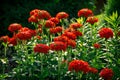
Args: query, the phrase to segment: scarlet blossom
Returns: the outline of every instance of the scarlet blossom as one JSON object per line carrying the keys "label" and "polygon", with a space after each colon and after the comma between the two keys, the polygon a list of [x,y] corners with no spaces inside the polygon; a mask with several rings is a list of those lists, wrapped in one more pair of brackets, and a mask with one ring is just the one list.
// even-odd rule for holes
{"label": "scarlet blossom", "polygon": [[45,10],[34,9],[34,11],[33,9],[30,13],[30,16],[33,16],[33,14],[35,18],[40,20],[41,19],[50,19],[51,17],[51,15],[49,14],[50,13]]}
{"label": "scarlet blossom", "polygon": [[90,67],[89,68],[89,72],[94,73],[94,74],[98,73],[98,70],[96,68]]}
{"label": "scarlet blossom", "polygon": [[9,38],[9,36],[1,36],[0,39],[0,41],[2,41],[6,43],[8,42]]}
{"label": "scarlet blossom", "polygon": [[105,68],[101,70],[99,74],[100,76],[101,77],[105,79],[106,80],[111,80],[113,76],[114,73],[113,73],[112,69],[106,68]]}
{"label": "scarlet blossom", "polygon": [[59,51],[63,50],[64,52],[66,50],[67,46],[65,43],[58,41],[51,43],[50,46],[51,51],[52,50]]}
{"label": "scarlet blossom", "polygon": [[68,42],[69,38],[66,36],[59,36],[54,38],[54,43],[56,41],[60,41],[66,43]]}
{"label": "scarlet blossom", "polygon": [[22,25],[17,23],[13,23],[9,25],[8,30],[12,32],[18,31],[18,30],[22,28]]}
{"label": "scarlet blossom", "polygon": [[36,44],[36,46],[34,48],[34,52],[41,53],[46,53],[44,54],[48,53],[49,49],[50,49],[49,46],[48,46],[45,44]]}
{"label": "scarlet blossom", "polygon": [[58,14],[57,12],[56,18],[60,19],[67,18],[70,16],[65,12],[59,12]]}
{"label": "scarlet blossom", "polygon": [[17,45],[17,40],[15,36],[13,37],[8,39],[8,44],[12,44],[13,46]]}
{"label": "scarlet blossom", "polygon": [[97,22],[98,22],[98,18],[94,17],[95,16],[91,16],[87,18],[86,22],[90,22],[88,23],[93,24]]}
{"label": "scarlet blossom", "polygon": [[58,26],[54,28],[50,28],[50,32],[51,34],[55,34],[61,32],[62,32],[62,27]]}
{"label": "scarlet blossom", "polygon": [[56,24],[58,24],[60,22],[58,18],[54,17],[50,18],[49,20],[55,23]]}
{"label": "scarlet blossom", "polygon": [[63,28],[60,26],[56,26],[55,28],[57,32],[62,32]]}
{"label": "scarlet blossom", "polygon": [[41,10],[37,9],[33,9],[35,10],[31,10],[30,13],[31,16],[39,12]]}
{"label": "scarlet blossom", "polygon": [[39,18],[42,19],[50,19],[51,17],[50,13],[48,11],[44,10],[40,10],[39,14]]}
{"label": "scarlet blossom", "polygon": [[68,27],[70,28],[65,29],[64,32],[71,32],[75,31],[75,29]]}
{"label": "scarlet blossom", "polygon": [[27,31],[31,29],[28,29],[30,28],[24,27],[20,29],[19,32]]}
{"label": "scarlet blossom", "polygon": [[94,43],[96,44],[93,44],[94,48],[98,49],[102,46],[98,43]]}
{"label": "scarlet blossom", "polygon": [[82,25],[82,24],[75,22],[77,23],[74,23],[70,24],[70,27],[76,29],[81,27]]}
{"label": "scarlet blossom", "polygon": [[75,40],[77,38],[75,34],[71,32],[64,32],[66,33],[62,34],[62,36],[66,36],[70,39]]}
{"label": "scarlet blossom", "polygon": [[82,32],[78,31],[74,31],[71,33],[73,33],[77,36],[82,36],[83,35]]}
{"label": "scarlet blossom", "polygon": [[17,32],[16,37],[21,40],[26,40],[31,39],[32,36],[30,32],[28,31],[23,31],[18,33]]}
{"label": "scarlet blossom", "polygon": [[72,47],[73,48],[77,47],[76,46],[76,42],[73,40],[69,39],[67,43],[67,45]]}
{"label": "scarlet blossom", "polygon": [[114,37],[113,36],[113,32],[111,28],[101,28],[98,33],[99,33],[100,37],[102,38],[106,38],[106,39]]}
{"label": "scarlet blossom", "polygon": [[88,9],[89,8],[85,8],[78,11],[78,17],[82,17],[81,16],[88,18],[87,17],[94,15],[93,14],[92,10]]}
{"label": "scarlet blossom", "polygon": [[55,27],[55,23],[49,20],[46,20],[45,27],[47,28],[51,28]]}
{"label": "scarlet blossom", "polygon": [[33,22],[37,23],[38,22],[38,18],[33,15],[28,18],[28,22]]}
{"label": "scarlet blossom", "polygon": [[89,72],[89,64],[86,62],[82,60],[74,60],[69,63],[68,70],[71,71],[80,72],[81,71],[85,73]]}

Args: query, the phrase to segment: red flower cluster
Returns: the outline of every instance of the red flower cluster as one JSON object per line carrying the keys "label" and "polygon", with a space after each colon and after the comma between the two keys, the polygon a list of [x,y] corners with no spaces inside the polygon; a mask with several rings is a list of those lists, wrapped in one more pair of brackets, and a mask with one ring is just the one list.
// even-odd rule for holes
{"label": "red flower cluster", "polygon": [[0,41],[2,41],[6,43],[8,42],[9,38],[9,36],[1,36],[0,39]]}
{"label": "red flower cluster", "polygon": [[28,28],[24,27],[23,29],[22,27],[16,35],[17,38],[21,40],[26,40],[31,39],[31,37],[36,35],[36,31],[34,30],[32,30]]}
{"label": "red flower cluster", "polygon": [[30,12],[30,17],[28,19],[29,22],[37,22],[42,19],[50,19],[51,17],[51,16],[48,12],[44,10],[35,9]]}
{"label": "red flower cluster", "polygon": [[73,33],[77,36],[82,36],[83,35],[82,32],[75,30],[77,31],[72,31],[72,33]]}
{"label": "red flower cluster", "polygon": [[87,18],[87,17],[92,16],[93,16],[93,14],[92,10],[85,8],[78,11],[78,17],[79,17],[83,16]]}
{"label": "red flower cluster", "polygon": [[82,25],[82,24],[75,22],[77,23],[74,23],[70,24],[70,28],[76,29],[81,27]]}
{"label": "red flower cluster", "polygon": [[56,41],[60,41],[66,43],[68,42],[69,38],[66,36],[59,36],[54,38],[54,43]]}
{"label": "red flower cluster", "polygon": [[50,49],[49,46],[48,46],[44,44],[37,44],[34,48],[34,52],[41,53],[48,53],[49,49]]}
{"label": "red flower cluster", "polygon": [[69,65],[68,69],[71,71],[75,70],[73,71],[77,72],[81,71],[85,73],[89,72],[89,64],[86,62],[82,60],[74,60],[70,62]]}
{"label": "red flower cluster", "polygon": [[105,78],[103,79],[109,80],[113,77],[113,73],[112,69],[107,68],[103,68],[105,69],[102,69],[99,75],[101,76],[99,77]]}
{"label": "red flower cluster", "polygon": [[99,47],[100,49],[101,45],[97,43],[93,44],[94,48],[98,49]]}
{"label": "red flower cluster", "polygon": [[50,20],[46,20],[45,27],[47,28],[51,28],[55,27],[55,23]]}
{"label": "red flower cluster", "polygon": [[59,19],[55,17],[53,17],[49,19],[51,21],[55,23],[56,24],[60,23],[59,22]]}
{"label": "red flower cluster", "polygon": [[60,19],[67,18],[70,16],[65,12],[59,12],[58,14],[57,12],[56,18]]}
{"label": "red flower cluster", "polygon": [[12,32],[18,31],[18,30],[22,28],[22,25],[17,23],[13,23],[9,25],[8,30]]}
{"label": "red flower cluster", "polygon": [[50,28],[50,32],[51,34],[55,34],[61,32],[62,32],[63,28],[62,30],[62,27],[58,26],[54,28]]}
{"label": "red flower cluster", "polygon": [[63,50],[64,52],[66,50],[67,46],[65,43],[58,41],[56,41],[50,44],[50,49],[52,50],[59,51]]}
{"label": "red flower cluster", "polygon": [[90,67],[89,68],[89,72],[94,73],[94,74],[98,73],[98,70],[96,68]]}
{"label": "red flower cluster", "polygon": [[8,39],[8,44],[12,44],[13,46],[17,45],[17,41],[16,37],[13,37]]}
{"label": "red flower cluster", "polygon": [[90,22],[88,23],[93,24],[97,22],[98,22],[98,18],[94,17],[95,16],[91,16],[87,18],[86,22]]}
{"label": "red flower cluster", "polygon": [[113,35],[113,32],[111,28],[103,28],[99,30],[99,34],[101,38],[106,38],[107,39],[111,37],[112,39]]}
{"label": "red flower cluster", "polygon": [[72,47],[73,48],[77,47],[76,46],[76,42],[73,40],[69,39],[67,42],[67,45]]}
{"label": "red flower cluster", "polygon": [[64,32],[66,33],[62,34],[62,36],[66,36],[70,39],[75,40],[77,38],[75,34],[71,32]]}

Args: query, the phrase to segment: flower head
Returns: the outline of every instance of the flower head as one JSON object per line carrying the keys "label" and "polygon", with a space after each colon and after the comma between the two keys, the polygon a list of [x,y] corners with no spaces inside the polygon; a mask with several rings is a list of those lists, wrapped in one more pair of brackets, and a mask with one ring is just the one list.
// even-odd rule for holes
{"label": "flower head", "polygon": [[100,49],[101,45],[97,43],[93,44],[94,48],[98,49],[99,47]]}
{"label": "flower head", "polygon": [[78,17],[79,17],[83,16],[87,18],[88,17],[93,15],[93,14],[92,10],[85,8],[78,11]]}
{"label": "flower head", "polygon": [[60,12],[58,13],[57,13],[56,17],[59,19],[68,18],[70,16],[65,12]]}
{"label": "flower head", "polygon": [[89,64],[86,62],[82,60],[74,60],[70,62],[69,65],[68,69],[71,71],[75,70],[73,71],[77,72],[81,71],[85,73],[89,72]]}
{"label": "flower head", "polygon": [[58,41],[56,41],[50,44],[50,49],[52,50],[59,51],[63,50],[64,52],[66,50],[67,46],[65,43]]}
{"label": "flower head", "polygon": [[70,27],[76,29],[81,27],[82,25],[82,24],[75,22],[77,23],[74,23],[70,24]]}
{"label": "flower head", "polygon": [[47,28],[51,28],[55,27],[55,23],[50,20],[46,20],[45,27]]}
{"label": "flower head", "polygon": [[106,39],[114,37],[113,36],[113,32],[111,28],[103,28],[99,30],[99,34],[101,38],[106,38]]}
{"label": "flower head", "polygon": [[99,75],[101,76],[99,77],[105,78],[103,79],[109,80],[113,77],[113,73],[112,69],[106,68],[105,68],[101,70]]}
{"label": "flower head", "polygon": [[60,23],[59,22],[59,19],[55,17],[53,17],[49,19],[51,21],[55,23],[56,24]]}
{"label": "flower head", "polygon": [[8,30],[12,32],[18,31],[18,30],[22,28],[22,25],[17,23],[13,23],[9,25]]}
{"label": "flower head", "polygon": [[87,18],[86,22],[90,22],[88,23],[93,24],[97,22],[98,22],[98,18],[94,17],[95,16],[91,16]]}
{"label": "flower head", "polygon": [[91,72],[95,74],[99,72],[98,71],[96,68],[90,67],[89,68],[89,72]]}
{"label": "flower head", "polygon": [[45,44],[36,44],[36,46],[34,48],[34,52],[41,53],[48,53],[49,49],[50,49],[49,46],[48,46]]}
{"label": "flower head", "polygon": [[6,41],[7,43],[10,37],[8,36],[1,36],[0,39],[0,41],[2,41],[6,43]]}
{"label": "flower head", "polygon": [[62,34],[62,36],[66,36],[70,39],[75,40],[77,38],[75,34],[71,32],[64,32],[66,33]]}

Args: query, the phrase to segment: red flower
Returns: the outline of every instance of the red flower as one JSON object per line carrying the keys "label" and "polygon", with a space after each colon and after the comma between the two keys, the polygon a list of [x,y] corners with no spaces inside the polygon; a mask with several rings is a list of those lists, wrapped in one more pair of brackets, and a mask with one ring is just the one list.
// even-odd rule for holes
{"label": "red flower", "polygon": [[48,53],[49,49],[50,49],[49,46],[48,46],[44,44],[37,44],[34,48],[34,52],[43,53]]}
{"label": "red flower", "polygon": [[28,18],[28,22],[33,22],[37,23],[38,22],[38,18],[37,18],[33,15]]}
{"label": "red flower", "polygon": [[83,35],[82,32],[78,31],[72,31],[72,33],[73,33],[77,36],[82,36]]}
{"label": "red flower", "polygon": [[22,25],[17,23],[12,23],[14,24],[10,24],[8,28],[9,31],[13,32],[17,31],[22,28]]}
{"label": "red flower", "polygon": [[35,18],[38,19],[50,19],[51,17],[51,16],[48,12],[44,10],[35,9],[30,12],[30,16],[33,16],[33,14]]}
{"label": "red flower", "polygon": [[99,75],[101,76],[99,77],[105,78],[103,79],[109,80],[113,77],[113,73],[112,69],[106,68],[105,68],[101,70]]}
{"label": "red flower", "polygon": [[98,18],[94,17],[95,16],[91,16],[87,18],[86,22],[90,22],[88,23],[93,24],[96,22],[98,22]]}
{"label": "red flower", "polygon": [[87,73],[89,70],[89,64],[86,62],[82,60],[74,60],[70,62],[69,65],[68,69],[71,71],[75,70],[73,71],[77,72],[82,71],[82,72]]}
{"label": "red flower", "polygon": [[85,8],[78,11],[78,17],[79,17],[83,16],[87,18],[88,17],[93,15],[93,14],[92,10]]}
{"label": "red flower", "polygon": [[30,16],[31,16],[39,12],[41,10],[37,9],[33,9],[35,10],[30,11]]}
{"label": "red flower", "polygon": [[57,42],[54,42],[50,44],[50,48],[51,50],[60,51],[62,50],[65,51],[67,47],[65,43],[59,41],[55,41]]}
{"label": "red flower", "polygon": [[56,17],[59,19],[68,18],[70,16],[65,12],[60,12],[58,13],[57,13]]}
{"label": "red flower", "polygon": [[55,27],[55,23],[49,20],[46,20],[45,27],[47,28],[51,28]]}
{"label": "red flower", "polygon": [[58,26],[54,28],[50,28],[50,32],[51,34],[55,34],[61,32],[62,32],[62,27]]}
{"label": "red flower", "polygon": [[79,23],[72,23],[71,25],[70,23],[70,28],[72,28],[76,29],[81,27],[83,25]]}
{"label": "red flower", "polygon": [[8,39],[8,43],[13,45],[13,46],[17,45],[17,41],[16,37],[13,37]]}
{"label": "red flower", "polygon": [[55,17],[53,17],[49,19],[51,21],[55,23],[56,24],[60,23],[59,22],[59,19]]}
{"label": "red flower", "polygon": [[2,41],[6,43],[7,41],[8,43],[9,37],[10,36],[2,36],[1,38],[0,36],[0,41]]}
{"label": "red flower", "polygon": [[62,34],[62,36],[66,36],[70,39],[75,40],[76,39],[76,35],[74,33],[70,32],[64,32],[66,33]]}
{"label": "red flower", "polygon": [[95,74],[99,72],[98,71],[96,68],[90,67],[89,68],[89,72],[91,72]]}
{"label": "red flower", "polygon": [[94,48],[98,49],[99,47],[100,49],[101,45],[97,43],[96,43],[92,46],[94,46]]}
{"label": "red flower", "polygon": [[101,38],[106,38],[107,39],[111,37],[112,39],[113,35],[113,32],[111,28],[103,28],[99,30],[99,34]]}
{"label": "red flower", "polygon": [[76,46],[76,42],[73,40],[69,39],[67,43],[67,45],[72,47],[73,48],[77,47]]}
{"label": "red flower", "polygon": [[26,40],[31,39],[32,36],[30,32],[28,31],[23,31],[18,33],[17,32],[16,37],[21,40]]}
{"label": "red flower", "polygon": [[54,43],[56,41],[60,41],[66,43],[68,42],[69,38],[66,36],[59,36],[54,38]]}

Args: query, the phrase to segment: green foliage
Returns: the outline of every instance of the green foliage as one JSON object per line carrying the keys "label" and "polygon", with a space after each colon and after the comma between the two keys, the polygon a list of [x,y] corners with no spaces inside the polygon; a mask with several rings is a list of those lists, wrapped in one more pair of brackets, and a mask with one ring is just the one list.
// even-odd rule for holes
{"label": "green foliage", "polygon": [[113,12],[118,11],[119,16],[120,14],[120,7],[119,6],[120,0],[107,0],[107,4],[105,6],[105,12],[107,15],[111,15],[112,13]]}
{"label": "green foliage", "polygon": [[36,8],[41,9],[48,10],[46,11],[50,12],[51,15],[54,16],[59,12],[61,11],[65,11],[65,12],[69,13],[70,17],[74,17],[72,16],[76,17],[78,15],[76,14],[79,9],[84,8],[89,8],[93,10],[95,7],[95,0],[66,0],[68,1],[60,0],[46,0],[48,1],[44,0],[30,0],[32,1],[26,0],[23,1],[19,0],[13,0],[15,1],[10,2],[12,1],[2,1],[0,6],[1,8],[1,13],[3,14],[0,14],[0,35],[2,35],[6,34],[7,31],[7,34],[10,34],[7,29],[7,28],[9,25],[9,24],[17,22],[23,24],[21,25],[26,26],[32,28],[33,28],[32,25],[30,25],[27,21],[27,20],[29,16],[29,12],[34,9]]}

